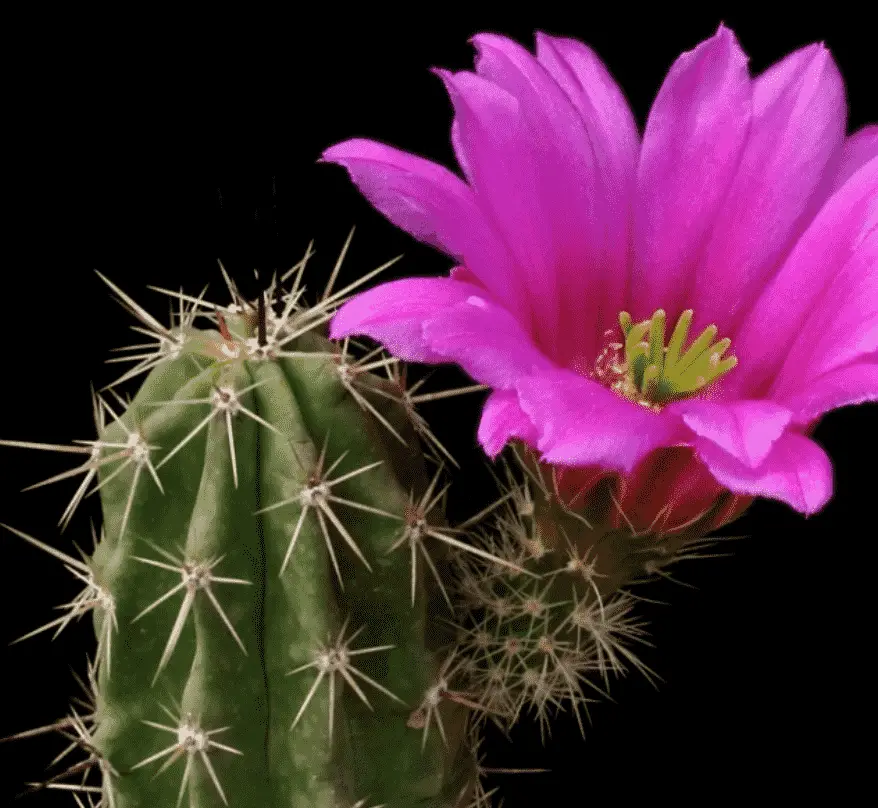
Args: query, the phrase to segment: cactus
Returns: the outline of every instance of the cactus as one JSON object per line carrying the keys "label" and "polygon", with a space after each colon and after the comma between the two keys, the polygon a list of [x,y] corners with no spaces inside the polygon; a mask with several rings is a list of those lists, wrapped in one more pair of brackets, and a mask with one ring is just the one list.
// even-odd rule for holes
{"label": "cactus", "polygon": [[[307,258],[252,303],[241,299],[232,283],[233,304],[224,308],[178,294],[178,321],[167,329],[106,278],[118,298],[141,320],[138,328],[154,341],[119,382],[148,374],[132,401],[95,395],[98,439],[84,448],[83,481],[62,520],[65,525],[91,485],[100,491],[104,525],[92,555],[76,559],[13,527],[11,531],[60,558],[87,587],[63,618],[44,627],[55,628],[91,609],[99,644],[90,674],[95,700],[93,712],[60,722],[68,733],[74,723],[89,766],[99,772],[102,807],[177,805],[187,797],[191,806],[460,806],[475,769],[464,746],[465,708],[449,701],[443,737],[422,738],[406,721],[439,670],[442,633],[426,622],[437,588],[399,549],[419,500],[434,498],[438,475],[429,476],[416,432],[391,379],[375,373],[394,361],[367,356],[356,362],[321,334],[333,309],[349,290],[331,293],[332,280],[317,306],[303,306],[301,278]],[[441,526],[441,508],[435,507],[430,522]],[[210,329],[197,328],[198,316],[212,320]],[[423,554],[431,570],[445,562]],[[283,292],[281,283],[293,276],[293,289]]]}
{"label": "cactus", "polygon": [[[303,273],[311,253],[251,302],[244,299],[223,269],[233,303],[226,306],[166,290],[180,309],[167,328],[108,279],[102,277],[151,341],[127,356],[136,364],[93,400],[97,440],[66,446],[2,440],[3,445],[81,453],[84,463],[45,482],[84,475],[60,521],[65,528],[88,492],[100,494],[104,523],[91,554],[77,558],[10,525],[9,531],[60,559],[85,588],[59,617],[25,636],[60,629],[85,614],[92,613],[98,645],[87,672],[87,703],[53,725],[19,735],[59,729],[85,757],[34,788],[69,789],[81,807],[130,808],[171,805],[336,808],[488,808],[491,795],[483,785],[478,733],[487,720],[507,729],[524,714],[535,715],[544,734],[556,709],[570,704],[582,730],[588,702],[630,666],[652,675],[631,649],[646,636],[626,586],[697,544],[703,525],[665,537],[601,528],[597,513],[574,511],[548,482],[532,452],[517,443],[496,503],[452,529],[444,518],[444,468],[455,461],[416,410],[417,403],[484,387],[417,395],[399,361],[368,349],[356,360],[350,339],[339,345],[327,338],[325,324],[347,294],[388,264],[339,292],[331,292],[347,243],[321,298],[311,307],[304,303]],[[122,398],[115,387],[146,375],[133,400]]]}

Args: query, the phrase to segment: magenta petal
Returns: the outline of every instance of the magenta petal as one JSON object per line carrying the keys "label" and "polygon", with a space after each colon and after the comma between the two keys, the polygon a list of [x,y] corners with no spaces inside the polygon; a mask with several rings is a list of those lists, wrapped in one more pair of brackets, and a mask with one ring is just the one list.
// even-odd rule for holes
{"label": "magenta petal", "polygon": [[628,271],[634,183],[640,146],[640,140],[635,119],[624,95],[600,59],[588,46],[576,40],[554,37],[538,32],[536,36],[536,57],[568,96],[582,119],[597,161],[601,210],[605,211],[603,218],[607,229],[604,255],[599,266],[580,274],[587,277],[595,299],[594,308],[601,313],[594,323],[599,332],[624,308],[628,282]]}
{"label": "magenta petal", "polygon": [[753,81],[753,116],[749,135],[738,170],[722,206],[706,250],[699,263],[691,304],[696,313],[695,333],[712,322],[718,325],[722,333],[729,334],[733,323],[760,288],[827,196],[827,172],[834,167],[844,140],[846,111],[843,80],[829,52],[821,45],[813,45],[794,52]]}
{"label": "magenta petal", "polygon": [[478,430],[478,441],[492,460],[496,458],[510,439],[518,438],[530,445],[535,445],[537,441],[537,431],[530,419],[523,413],[519,404],[517,393],[513,390],[494,390],[485,401]]}
{"label": "magenta petal", "polygon": [[669,413],[679,414],[686,425],[700,438],[716,445],[750,468],[757,468],[769,454],[773,445],[783,433],[791,419],[792,412],[783,406],[764,400],[726,402],[722,403],[693,399],[666,408]]}
{"label": "magenta petal", "polygon": [[531,419],[539,434],[537,445],[544,462],[575,466],[597,465],[607,469],[630,472],[643,457],[658,446],[676,444],[681,436],[676,420],[648,410],[624,399],[593,381],[566,370],[549,370],[527,378],[520,378],[516,386],[522,411]]}
{"label": "magenta petal", "polygon": [[839,166],[834,179],[834,191],[841,187],[861,168],[868,162],[878,156],[878,124],[871,124],[865,126],[847,138],[845,142]]}
{"label": "magenta petal", "polygon": [[878,350],[878,227],[876,227],[854,251],[805,322],[801,333],[805,338],[796,340],[789,352],[772,389],[772,398],[795,395],[798,391],[809,388],[814,380],[835,369],[846,365]]}
{"label": "magenta petal", "polygon": [[443,167],[424,159],[374,141],[355,138],[331,147],[323,153],[322,160],[338,164],[347,169],[353,181],[370,202],[395,225],[405,230],[419,240],[441,249],[464,263],[498,299],[514,311],[524,313],[526,306],[516,267],[502,242],[484,218],[469,187],[458,177]]}
{"label": "magenta petal", "polygon": [[[509,92],[517,101],[531,154],[526,171],[537,168],[533,185],[523,186],[538,202],[547,226],[546,258],[548,273],[539,273],[536,282],[547,290],[557,283],[553,313],[559,313],[558,332],[566,337],[555,344],[551,358],[565,366],[576,352],[596,353],[600,325],[597,306],[605,295],[603,278],[616,278],[624,272],[627,246],[627,212],[624,203],[631,190],[620,183],[606,184],[614,178],[600,176],[601,165],[584,120],[566,92],[543,65],[521,45],[498,35],[480,34],[472,38],[478,52],[476,64],[477,74]],[[474,186],[480,191],[480,175],[474,173]],[[633,165],[629,166],[628,187],[633,173]]]}
{"label": "magenta petal", "polygon": [[[559,309],[559,261],[555,233],[559,221],[575,218],[575,212],[564,209],[552,195],[551,182],[558,171],[541,151],[539,133],[532,132],[523,103],[502,87],[477,75],[465,72],[452,74],[447,71],[436,70],[444,82],[454,106],[459,135],[459,141],[480,208],[503,236],[521,270],[531,311],[534,334],[541,346],[552,356],[559,341],[558,319]],[[555,132],[542,133],[545,141],[551,141]]]}
{"label": "magenta petal", "polygon": [[552,367],[552,363],[534,344],[530,337],[511,314],[476,290],[475,294],[468,295],[465,300],[443,310],[423,324],[423,337],[433,355],[443,358],[439,361],[455,362],[477,381],[495,388],[506,389],[512,388],[518,378]]}
{"label": "magenta petal", "polygon": [[473,175],[468,163],[465,151],[461,140],[460,125],[457,119],[453,119],[451,127],[451,142],[458,163],[468,183],[473,185]]}
{"label": "magenta petal", "polygon": [[[796,348],[798,341],[814,344],[820,335],[806,331],[806,323],[813,314],[826,308],[833,312],[836,302],[828,295],[837,277],[854,261],[866,275],[874,274],[874,266],[857,262],[857,249],[869,249],[868,234],[878,226],[878,157],[869,162],[826,202],[771,282],[766,286],[737,333],[732,335],[734,352],[742,360],[724,382],[724,391],[731,398],[765,397],[781,367],[786,363],[787,382],[774,386],[772,398],[782,398],[791,381],[804,378],[810,369],[805,365],[792,366],[787,358],[796,350],[807,351],[809,344]],[[871,301],[862,298],[862,305],[868,310]]]}
{"label": "magenta petal", "polygon": [[819,511],[832,495],[832,464],[825,452],[813,441],[797,433],[785,432],[774,444],[770,453],[759,467],[754,469],[742,463],[709,441],[700,441],[696,446],[699,455],[717,481],[736,494],[766,497],[783,501],[802,513],[809,515]]}
{"label": "magenta petal", "polygon": [[631,283],[630,303],[635,319],[642,319],[661,307],[674,317],[683,309],[691,288],[696,262],[718,214],[738,166],[747,137],[751,112],[751,87],[746,58],[731,31],[721,26],[716,35],[678,58],[668,74],[651,109],[645,130],[638,169],[634,240],[635,260]]}
{"label": "magenta petal", "polygon": [[427,160],[371,140],[352,139],[328,148],[322,155],[323,161],[339,164],[348,170],[353,181],[375,207],[396,225],[406,230],[416,238],[462,259],[464,251],[462,240],[464,223],[478,213],[471,191],[461,179],[445,168]]}
{"label": "magenta petal", "polygon": [[798,391],[782,402],[794,412],[793,423],[807,427],[829,411],[845,406],[878,400],[878,356],[873,356],[873,362],[859,362],[830,372],[812,382],[806,390]]}
{"label": "magenta petal", "polygon": [[536,58],[566,93],[580,114],[599,160],[611,179],[610,185],[623,189],[631,182],[636,168],[640,142],[636,122],[623,93],[598,56],[586,45],[576,40],[554,37],[538,32],[536,36]]}
{"label": "magenta petal", "polygon": [[407,361],[432,362],[444,362],[443,357],[432,350],[423,335],[423,323],[444,309],[449,308],[475,294],[484,294],[484,290],[470,284],[445,278],[416,278],[398,280],[383,284],[361,293],[343,305],[332,319],[330,326],[330,338],[337,339],[353,334],[368,335],[385,346],[390,353]]}

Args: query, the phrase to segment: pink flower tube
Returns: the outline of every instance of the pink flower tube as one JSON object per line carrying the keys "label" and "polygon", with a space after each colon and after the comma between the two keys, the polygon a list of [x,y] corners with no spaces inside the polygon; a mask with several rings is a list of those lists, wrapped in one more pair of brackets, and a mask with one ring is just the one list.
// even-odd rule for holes
{"label": "pink flower tube", "polygon": [[344,304],[331,323],[331,336],[369,335],[401,359],[430,363],[453,362],[492,390],[480,418],[479,441],[492,458],[516,438],[536,451],[570,505],[605,486],[618,505],[611,517],[641,530],[657,523],[670,532],[723,501],[707,530],[732,519],[756,496],[778,499],[807,515],[818,511],[832,495],[832,462],[809,434],[821,416],[834,408],[878,399],[878,125],[846,137],[845,91],[837,65],[822,44],[801,48],[753,79],[735,35],[722,25],[714,36],[677,58],[662,85],[641,135],[620,88],[594,53],[580,42],[537,34],[535,55],[501,35],[477,34],[475,72],[438,71],[455,107],[451,138],[463,178],[432,162],[366,139],[349,140],[327,149],[322,160],[343,165],[369,201],[396,225],[453,257],[458,265],[447,278],[410,278],[379,285]]}

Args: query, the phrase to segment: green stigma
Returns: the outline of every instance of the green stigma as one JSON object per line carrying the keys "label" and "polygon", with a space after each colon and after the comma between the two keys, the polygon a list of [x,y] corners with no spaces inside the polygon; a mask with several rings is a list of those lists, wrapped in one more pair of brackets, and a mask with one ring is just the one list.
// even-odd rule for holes
{"label": "green stigma", "polygon": [[620,353],[624,352],[624,359],[603,370],[610,370],[610,387],[625,396],[646,406],[657,409],[670,402],[697,394],[737,365],[736,356],[723,357],[732,342],[727,338],[715,342],[718,327],[710,325],[684,350],[694,311],[687,309],[681,314],[666,345],[666,313],[660,308],[647,320],[635,324],[627,312],[620,312],[619,319],[624,338],[624,344],[615,343],[613,347]]}

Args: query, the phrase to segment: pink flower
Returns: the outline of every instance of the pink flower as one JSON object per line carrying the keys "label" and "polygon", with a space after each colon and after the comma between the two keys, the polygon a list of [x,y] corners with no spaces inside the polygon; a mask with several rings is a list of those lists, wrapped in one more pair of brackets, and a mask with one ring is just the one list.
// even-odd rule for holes
{"label": "pink flower", "polygon": [[439,165],[373,141],[350,140],[327,149],[322,159],[342,165],[373,205],[399,227],[446,252],[459,264],[447,278],[410,278],[383,284],[345,303],[332,322],[331,335],[369,334],[402,359],[431,363],[454,362],[491,389],[479,426],[479,441],[492,457],[514,438],[538,450],[573,499],[606,477],[613,479],[625,514],[644,526],[663,509],[682,523],[728,492],[739,497],[720,522],[755,496],[775,498],[808,515],[820,509],[832,494],[832,463],[808,434],[824,413],[837,407],[878,399],[878,126],[871,125],[847,138],[844,84],[830,53],[821,45],[805,46],[753,79],[734,34],[722,25],[714,36],[675,60],[657,96],[641,137],[621,91],[594,52],[580,42],[537,34],[535,55],[502,36],[478,34],[475,73],[438,70],[454,105],[451,140],[465,180]]}

